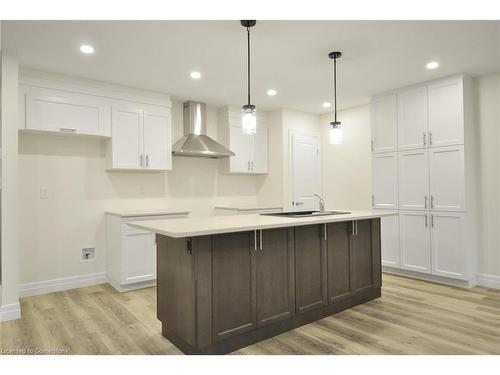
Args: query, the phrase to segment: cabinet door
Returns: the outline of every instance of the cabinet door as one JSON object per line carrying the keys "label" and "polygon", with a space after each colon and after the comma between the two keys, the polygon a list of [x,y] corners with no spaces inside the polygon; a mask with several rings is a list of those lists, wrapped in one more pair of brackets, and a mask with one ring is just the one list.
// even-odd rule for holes
{"label": "cabinet door", "polygon": [[325,238],[327,242],[327,267],[328,289],[328,302],[332,303],[350,297],[352,293],[351,251],[350,250],[350,222],[340,222],[338,223],[331,223],[326,225],[327,234]]}
{"label": "cabinet door", "polygon": [[242,232],[212,236],[212,265],[213,315],[213,333],[214,341],[225,339],[253,329],[257,327],[256,302],[256,296],[255,253],[253,240],[255,232]]}
{"label": "cabinet door", "polygon": [[295,227],[295,270],[296,294],[296,310],[297,314],[304,313],[321,307],[327,303],[326,252],[326,248],[322,233],[322,225],[314,225],[310,226],[299,226]]}
{"label": "cabinet door", "polygon": [[432,212],[431,217],[432,273],[437,275],[454,278],[463,279],[467,279],[467,259],[465,251],[464,236],[465,229],[464,220],[464,214],[456,213],[442,213]]}
{"label": "cabinet door", "polygon": [[397,98],[398,133],[398,151],[422,148],[426,147],[428,143],[427,104],[427,89],[425,86],[408,90],[398,93]]}
{"label": "cabinet door", "polygon": [[400,221],[400,238],[401,260],[401,267],[405,269],[420,272],[427,273],[431,273],[431,258],[430,239],[429,216],[427,212],[411,211],[400,211],[399,219]]}
{"label": "cabinet door", "polygon": [[144,111],[144,150],[145,158],[144,165],[147,169],[160,170],[170,170],[172,167],[172,151],[171,128],[171,121],[168,111],[156,110],[158,111]]}
{"label": "cabinet door", "polygon": [[373,243],[372,230],[372,220],[358,220],[351,223],[351,260],[353,279],[353,292],[358,293],[375,287],[380,286],[380,267],[380,255],[380,248]]}
{"label": "cabinet door", "polygon": [[399,224],[399,215],[393,216],[381,217],[381,253],[382,265],[391,267],[395,267],[399,268],[401,265],[400,253]]}
{"label": "cabinet door", "polygon": [[144,163],[143,148],[143,114],[142,110],[134,108],[123,108],[113,107],[112,114],[112,167],[119,169],[138,169],[142,168]]}
{"label": "cabinet door", "polygon": [[156,279],[156,251],[155,234],[153,233],[141,230],[129,230],[122,233],[123,246],[123,263],[122,284],[127,284],[152,280]]}
{"label": "cabinet door", "polygon": [[460,144],[464,144],[464,111],[463,88],[463,82],[462,78],[452,78],[433,83],[428,86],[428,113],[430,144],[431,147],[436,147]]}
{"label": "cabinet door", "polygon": [[257,307],[258,325],[262,326],[282,320],[287,319],[294,315],[295,300],[294,279],[294,262],[293,229],[287,228],[259,231],[259,233],[259,249],[256,254],[257,296]]}
{"label": "cabinet door", "polygon": [[268,127],[258,127],[255,135],[251,136],[251,171],[254,173],[261,173],[263,174],[268,172]]}
{"label": "cabinet door", "polygon": [[410,209],[423,210],[428,208],[429,200],[429,157],[427,148],[418,150],[399,152],[398,158],[399,168],[399,209]]}
{"label": "cabinet door", "polygon": [[377,98],[372,101],[371,108],[371,121],[372,143],[372,152],[388,152],[397,150],[397,128],[396,95],[392,94],[386,96]]}
{"label": "cabinet door", "polygon": [[230,162],[230,172],[237,173],[250,173],[250,136],[243,134],[241,127],[234,126],[230,126],[230,148],[235,154],[235,156],[230,157],[229,164]]}
{"label": "cabinet door", "polygon": [[432,149],[429,151],[430,167],[430,190],[431,198],[430,205],[432,210],[441,211],[450,211],[465,210],[465,183],[464,160],[464,145],[459,146],[451,146]]}
{"label": "cabinet door", "polygon": [[385,153],[383,154],[372,154],[372,161],[373,187],[373,201],[372,203],[374,208],[396,209],[398,206],[398,172],[397,153]]}

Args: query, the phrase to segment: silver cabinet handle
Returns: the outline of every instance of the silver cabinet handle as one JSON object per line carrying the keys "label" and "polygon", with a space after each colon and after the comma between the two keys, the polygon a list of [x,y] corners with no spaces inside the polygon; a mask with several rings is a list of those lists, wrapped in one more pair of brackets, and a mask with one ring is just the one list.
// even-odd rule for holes
{"label": "silver cabinet handle", "polygon": [[428,219],[427,214],[424,215],[425,219],[425,227],[428,227]]}
{"label": "silver cabinet handle", "polygon": [[371,151],[375,150],[374,149],[374,143],[372,139],[371,141]]}
{"label": "silver cabinet handle", "polygon": [[140,157],[140,166],[143,167],[143,154],[141,154]]}
{"label": "silver cabinet handle", "polygon": [[327,225],[325,222],[324,227],[324,240],[327,241]]}
{"label": "silver cabinet handle", "polygon": [[355,222],[353,219],[352,224],[352,235],[354,236],[356,235],[355,230]]}
{"label": "silver cabinet handle", "polygon": [[427,133],[423,132],[423,145],[425,148],[426,144],[426,134]]}
{"label": "silver cabinet handle", "polygon": [[432,131],[429,131],[429,143],[431,147],[432,145]]}
{"label": "silver cabinet handle", "polygon": [[66,128],[60,127],[59,129],[61,132],[72,133],[76,132],[76,129],[74,128]]}
{"label": "silver cabinet handle", "polygon": [[146,167],[150,166],[149,165],[149,156],[150,155],[146,154]]}
{"label": "silver cabinet handle", "polygon": [[296,206],[301,205],[305,204],[303,203],[305,202],[295,202],[295,204]]}
{"label": "silver cabinet handle", "polygon": [[430,197],[430,208],[434,208],[434,198],[432,194]]}
{"label": "silver cabinet handle", "polygon": [[434,217],[432,213],[431,216],[431,227],[434,228]]}
{"label": "silver cabinet handle", "polygon": [[376,206],[375,205],[375,199],[373,194],[372,196],[372,207]]}
{"label": "silver cabinet handle", "polygon": [[257,232],[255,229],[254,234],[254,251],[258,250],[257,249]]}
{"label": "silver cabinet handle", "polygon": [[250,171],[250,161],[248,161],[247,164],[247,170]]}
{"label": "silver cabinet handle", "polygon": [[357,237],[358,233],[358,224],[357,226],[358,222],[359,221],[355,221],[356,235]]}
{"label": "silver cabinet handle", "polygon": [[262,252],[263,248],[263,237],[262,230],[260,230],[260,249]]}
{"label": "silver cabinet handle", "polygon": [[424,200],[424,208],[427,208],[428,203],[426,202],[428,202],[428,198],[426,194]]}
{"label": "silver cabinet handle", "polygon": [[251,164],[252,172],[254,169],[254,161],[252,161]]}

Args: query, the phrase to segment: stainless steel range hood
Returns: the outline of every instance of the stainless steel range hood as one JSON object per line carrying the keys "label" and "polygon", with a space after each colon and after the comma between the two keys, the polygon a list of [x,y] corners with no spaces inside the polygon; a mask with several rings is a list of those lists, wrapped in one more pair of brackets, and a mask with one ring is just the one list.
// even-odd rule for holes
{"label": "stainless steel range hood", "polygon": [[198,157],[221,158],[229,157],[235,155],[231,150],[206,135],[206,104],[192,101],[184,102],[183,114],[184,136],[174,144],[172,154],[175,156]]}

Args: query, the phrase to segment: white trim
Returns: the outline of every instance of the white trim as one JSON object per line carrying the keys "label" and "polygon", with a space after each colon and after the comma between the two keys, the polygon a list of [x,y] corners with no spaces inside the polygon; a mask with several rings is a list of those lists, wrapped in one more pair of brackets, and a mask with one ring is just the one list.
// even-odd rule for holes
{"label": "white trim", "polygon": [[426,281],[458,287],[465,288],[470,288],[475,286],[475,282],[471,280],[462,280],[445,277],[436,275],[428,274],[423,273],[409,270],[396,268],[387,266],[382,266],[382,272],[421,280]]}
{"label": "white trim", "polygon": [[123,285],[117,282],[112,278],[108,276],[107,278],[107,282],[115,289],[121,293],[127,292],[135,290],[147,288],[156,286],[157,285],[157,281],[156,279],[147,281],[138,282],[126,285]]}
{"label": "white trim", "polygon": [[478,274],[477,277],[477,285],[489,288],[500,289],[500,276],[487,274]]}
{"label": "white trim", "polygon": [[20,303],[18,302],[16,303],[9,304],[1,306],[0,307],[0,322],[4,322],[12,320],[20,319],[21,317],[21,312]]}
{"label": "white trim", "polygon": [[19,293],[21,297],[25,297],[50,293],[60,291],[78,288],[93,285],[101,284],[107,282],[106,275],[103,271],[99,273],[96,273],[55,279],[22,284],[19,287]]}

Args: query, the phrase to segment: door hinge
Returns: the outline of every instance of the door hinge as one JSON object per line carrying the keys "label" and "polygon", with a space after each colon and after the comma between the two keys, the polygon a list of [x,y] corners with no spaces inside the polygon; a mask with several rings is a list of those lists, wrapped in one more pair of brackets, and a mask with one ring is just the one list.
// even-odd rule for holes
{"label": "door hinge", "polygon": [[192,255],[192,239],[190,238],[188,238],[186,242],[187,247],[186,249],[189,254]]}

